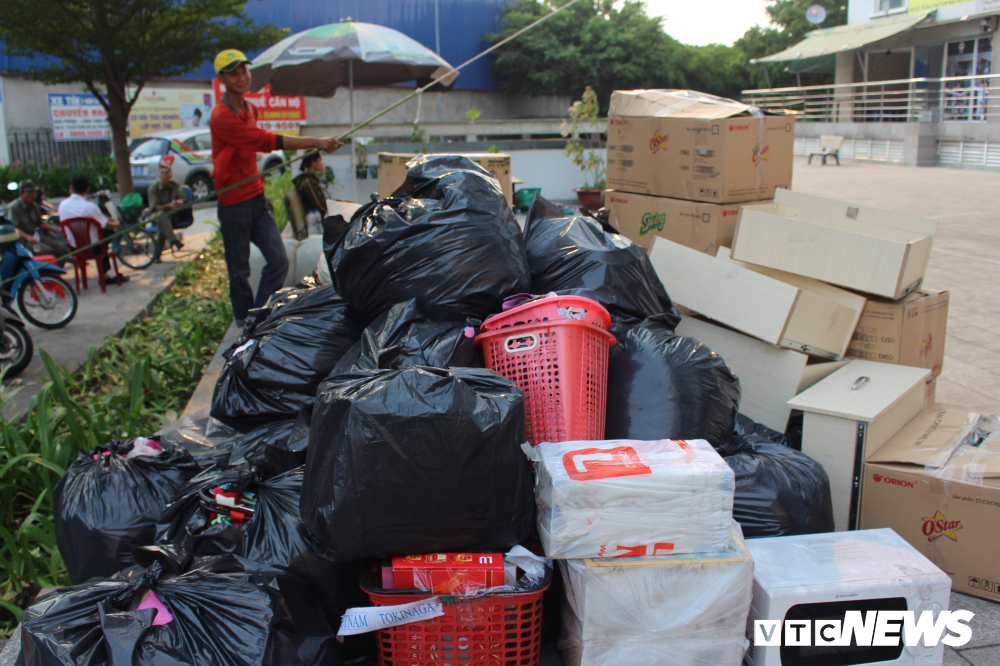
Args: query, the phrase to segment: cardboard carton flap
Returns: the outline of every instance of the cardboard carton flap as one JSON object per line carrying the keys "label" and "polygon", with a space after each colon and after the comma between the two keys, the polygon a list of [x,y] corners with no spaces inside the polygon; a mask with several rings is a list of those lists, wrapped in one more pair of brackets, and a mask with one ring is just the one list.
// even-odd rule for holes
{"label": "cardboard carton flap", "polygon": [[[944,467],[964,443],[978,441],[982,415],[962,407],[936,404],[914,418],[901,430],[867,459],[868,463],[894,463],[911,464],[937,468]],[[997,450],[997,463],[1000,463],[1000,449]]]}
{"label": "cardboard carton flap", "polygon": [[689,90],[633,90],[631,91],[614,91],[610,102],[609,117],[626,116],[689,118],[709,120],[734,117],[740,115],[763,115],[760,111],[736,101]]}

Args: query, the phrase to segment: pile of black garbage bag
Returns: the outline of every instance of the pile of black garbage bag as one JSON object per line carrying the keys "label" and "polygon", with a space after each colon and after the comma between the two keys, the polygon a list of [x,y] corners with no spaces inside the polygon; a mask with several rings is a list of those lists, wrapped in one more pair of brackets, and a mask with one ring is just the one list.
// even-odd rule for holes
{"label": "pile of black garbage bag", "polygon": [[522,232],[496,180],[466,157],[444,156],[417,160],[400,189],[361,208],[350,220],[328,220],[324,249],[333,285],[310,282],[276,293],[265,307],[251,312],[238,340],[229,350],[209,409],[180,421],[156,437],[118,441],[81,454],[56,489],[56,523],[60,546],[74,585],[41,598],[25,612],[22,631],[27,664],[336,664],[374,650],[371,635],[335,640],[344,609],[369,603],[357,584],[365,561],[419,552],[507,550],[534,534],[535,512],[532,470],[520,447],[525,440],[525,398],[515,384],[487,368],[474,341],[484,318],[502,311],[505,299],[549,292],[585,294],[608,309],[616,342],[609,355],[606,439],[708,439],[737,472],[736,517],[749,537],[831,530],[829,481],[821,467],[775,434],[739,415],[740,383],[723,359],[696,340],[673,333],[680,317],[642,249],[618,234],[602,213],[571,214],[537,196]]}

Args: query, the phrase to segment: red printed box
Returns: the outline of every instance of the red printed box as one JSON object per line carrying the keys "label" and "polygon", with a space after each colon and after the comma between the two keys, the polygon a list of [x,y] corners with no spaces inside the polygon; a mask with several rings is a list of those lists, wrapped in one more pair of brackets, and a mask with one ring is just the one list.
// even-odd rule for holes
{"label": "red printed box", "polygon": [[392,558],[392,589],[415,588],[441,594],[467,594],[481,589],[501,586],[505,584],[505,565],[503,553],[438,553],[432,554],[403,556]]}

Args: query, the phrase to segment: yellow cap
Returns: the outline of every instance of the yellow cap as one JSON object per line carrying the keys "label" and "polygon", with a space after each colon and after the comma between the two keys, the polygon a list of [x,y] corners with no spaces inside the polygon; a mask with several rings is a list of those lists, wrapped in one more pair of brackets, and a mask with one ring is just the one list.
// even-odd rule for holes
{"label": "yellow cap", "polygon": [[249,64],[251,61],[240,51],[233,49],[221,51],[217,56],[214,61],[215,70],[217,74],[224,71],[229,72],[239,65],[243,63]]}

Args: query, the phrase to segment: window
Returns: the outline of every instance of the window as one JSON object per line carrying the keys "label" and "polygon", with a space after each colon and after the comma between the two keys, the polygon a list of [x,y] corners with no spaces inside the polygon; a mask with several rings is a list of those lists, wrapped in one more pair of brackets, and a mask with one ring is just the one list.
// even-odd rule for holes
{"label": "window", "polygon": [[894,10],[906,8],[907,4],[907,0],[876,0],[875,13],[886,13]]}
{"label": "window", "polygon": [[977,79],[976,76],[987,76],[991,73],[992,59],[991,38],[978,38],[947,43],[943,76],[951,80],[945,80],[942,95],[943,119],[947,121],[985,121],[989,82],[985,79]]}
{"label": "window", "polygon": [[153,157],[167,154],[169,146],[169,142],[164,139],[150,139],[137,146],[132,152],[130,157],[134,159],[140,159]]}
{"label": "window", "polygon": [[210,150],[211,148],[211,133],[204,133],[190,137],[183,142],[188,149],[193,151]]}

